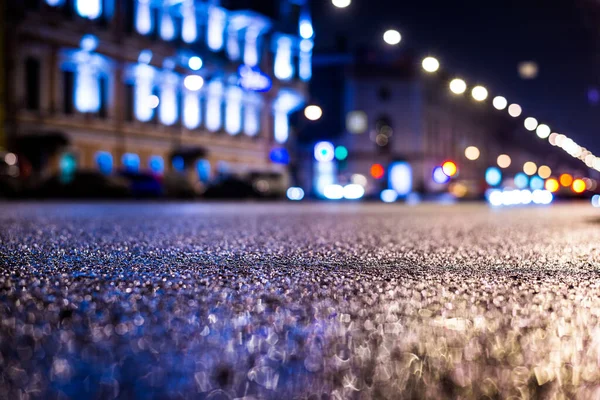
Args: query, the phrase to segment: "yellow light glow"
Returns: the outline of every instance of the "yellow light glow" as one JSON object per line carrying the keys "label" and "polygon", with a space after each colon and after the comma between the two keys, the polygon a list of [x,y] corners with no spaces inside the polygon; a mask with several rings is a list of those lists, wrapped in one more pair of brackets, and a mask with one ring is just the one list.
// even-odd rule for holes
{"label": "yellow light glow", "polygon": [[510,116],[515,118],[519,117],[522,113],[522,109],[520,105],[516,104],[511,104],[508,108],[508,112]]}
{"label": "yellow light glow", "polygon": [[504,110],[507,106],[507,99],[502,96],[496,96],[493,100],[493,106],[498,110]]}
{"label": "yellow light glow", "polygon": [[521,78],[524,79],[533,79],[537,76],[539,67],[538,67],[537,63],[536,63],[532,61],[525,61],[518,64],[518,71]]}
{"label": "yellow light glow", "polygon": [[564,187],[570,187],[573,182],[573,177],[569,174],[562,174],[559,179],[560,180],[560,184]]}
{"label": "yellow light glow", "polygon": [[575,179],[572,184],[572,190],[576,193],[583,193],[586,189],[586,183],[581,179]]}
{"label": "yellow light glow", "polygon": [[488,92],[486,88],[482,86],[475,86],[472,90],[472,97],[477,101],[481,101],[479,102],[486,100],[488,96]]}
{"label": "yellow light glow", "polygon": [[466,91],[467,87],[467,86],[464,80],[456,78],[457,79],[453,79],[450,83],[450,89],[453,93],[458,95],[462,94]]}
{"label": "yellow light glow", "polygon": [[545,181],[545,189],[553,193],[558,191],[560,187],[559,183],[555,178],[551,178]]}
{"label": "yellow light glow", "polygon": [[305,116],[308,120],[315,121],[319,120],[322,116],[323,114],[322,110],[319,106],[315,105],[310,105],[305,108],[304,112]]}
{"label": "yellow light glow", "polygon": [[447,176],[452,177],[456,175],[458,171],[457,167],[455,163],[451,161],[446,161],[442,166],[443,171]]}
{"label": "yellow light glow", "polygon": [[423,59],[422,64],[423,69],[427,72],[431,73],[435,72],[439,70],[440,65],[439,61],[435,58],[430,56]]}
{"label": "yellow light glow", "polygon": [[468,187],[464,184],[459,182],[452,184],[449,187],[449,192],[458,198],[461,198],[467,195],[468,191]]}
{"label": "yellow light glow", "polygon": [[528,175],[530,176],[534,175],[537,171],[537,165],[533,162],[529,161],[525,163],[523,167],[523,172]]}
{"label": "yellow light glow", "polygon": [[510,156],[509,156],[505,154],[500,154],[497,159],[497,163],[500,168],[508,168],[511,164],[512,160],[511,160]]}
{"label": "yellow light glow", "polygon": [[538,120],[532,117],[529,117],[525,119],[524,124],[525,128],[530,131],[535,131],[538,126]]}
{"label": "yellow light glow", "polygon": [[468,159],[473,161],[478,159],[480,156],[480,150],[475,146],[470,146],[465,149],[465,157]]}
{"label": "yellow light glow", "polygon": [[539,176],[544,179],[546,179],[550,177],[552,173],[552,172],[551,168],[545,165],[543,165],[539,167],[538,171],[537,171]]}

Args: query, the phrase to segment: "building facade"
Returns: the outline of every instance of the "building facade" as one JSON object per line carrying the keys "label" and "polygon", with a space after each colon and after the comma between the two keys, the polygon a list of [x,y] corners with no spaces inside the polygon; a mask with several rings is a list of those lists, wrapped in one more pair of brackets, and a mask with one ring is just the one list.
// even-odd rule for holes
{"label": "building facade", "polygon": [[[400,195],[454,192],[461,197],[481,197],[489,186],[485,179],[489,167],[498,168],[505,183],[523,169],[524,162],[531,161],[548,166],[554,171],[570,172],[579,176],[587,176],[587,171],[576,161],[524,129],[522,118],[513,118],[491,106],[491,98],[483,102],[474,101],[469,91],[459,95],[453,94],[448,86],[452,77],[440,72],[431,75],[421,69],[421,59],[408,54],[401,54],[391,57],[363,54],[330,54],[315,58],[315,75],[311,90],[313,97],[324,108],[324,117],[315,125],[312,133],[303,138],[304,149],[302,186],[310,188],[316,197],[324,197],[324,187],[333,184],[342,186],[354,183],[364,184],[366,196],[378,197],[383,190],[393,189]],[[434,171],[447,161],[453,162],[458,168],[457,175],[450,181],[441,176],[438,180]],[[324,140],[333,144],[331,156],[322,157],[315,153],[314,144]],[[496,163],[500,155],[508,155],[511,161],[509,166],[500,169]],[[471,154],[467,157],[467,147],[478,153],[475,157]]]}
{"label": "building facade", "polygon": [[174,155],[193,148],[202,148],[208,154],[197,165],[201,176],[209,176],[222,167],[232,172],[254,171],[284,172],[284,166],[271,161],[269,155],[274,148],[285,148],[290,134],[289,115],[304,104],[311,72],[313,33],[308,6],[304,0],[262,1],[258,10],[252,9],[252,2],[207,0],[26,0],[7,3],[3,74],[6,88],[4,130],[6,147],[11,148],[21,137],[56,132],[65,134],[67,145],[43,163],[51,171],[66,166],[98,170],[108,174],[115,170],[148,171],[160,174],[171,169],[182,170],[191,168]]}

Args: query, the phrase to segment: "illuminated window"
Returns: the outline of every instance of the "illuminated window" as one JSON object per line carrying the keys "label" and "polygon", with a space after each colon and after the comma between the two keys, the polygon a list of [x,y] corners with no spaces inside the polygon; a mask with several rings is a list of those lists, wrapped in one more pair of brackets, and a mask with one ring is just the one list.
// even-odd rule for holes
{"label": "illuminated window", "polygon": [[259,63],[258,50],[258,43],[259,29],[253,26],[247,28],[245,35],[244,58],[244,63],[249,66],[255,66]]}
{"label": "illuminated window", "polygon": [[198,33],[197,30],[196,11],[195,6],[193,0],[186,0],[182,6],[182,38],[184,42],[189,43],[194,42],[197,38]]}
{"label": "illuminated window", "polygon": [[177,171],[182,172],[185,170],[185,162],[182,156],[174,156],[172,160],[172,165],[173,169]]}
{"label": "illuminated window", "polygon": [[311,79],[312,75],[312,52],[313,44],[311,40],[305,39],[301,41],[300,47],[299,66],[299,75],[302,80],[307,81]]}
{"label": "illuminated window", "polygon": [[153,31],[154,25],[154,17],[150,5],[150,0],[138,0],[136,4],[135,19],[135,27],[138,33],[143,35],[147,35]]}
{"label": "illuminated window", "polygon": [[169,126],[175,124],[178,119],[178,103],[177,99],[178,95],[178,91],[177,87],[179,82],[179,78],[177,74],[168,70],[164,70],[161,75],[161,82],[159,86],[160,93],[159,98],[160,98],[159,109],[159,119],[162,124]]}
{"label": "illuminated window", "polygon": [[175,27],[173,19],[167,8],[164,8],[161,13],[160,31],[160,35],[162,39],[166,41],[172,41],[175,37]]}
{"label": "illuminated window", "polygon": [[125,153],[122,157],[122,162],[123,166],[127,172],[138,172],[140,167],[140,159],[138,155],[133,153]]}
{"label": "illuminated window", "polygon": [[159,175],[164,173],[164,161],[162,157],[160,156],[154,155],[149,158],[149,167],[152,172]]}
{"label": "illuminated window", "polygon": [[[65,96],[65,104],[69,102],[69,113],[71,104],[74,104],[76,110],[85,113],[95,113],[100,111],[102,95],[101,86],[101,81],[107,76],[110,71],[109,63],[105,57],[99,54],[93,52],[98,44],[97,38],[92,35],[85,35],[81,40],[81,49],[68,50],[63,51],[62,58],[63,56],[62,69],[67,73],[63,76],[66,91]],[[70,103],[66,98],[72,96],[67,92],[72,88],[73,103]]]}
{"label": "illuminated window", "polygon": [[260,120],[261,116],[260,114],[261,108],[260,99],[249,96],[244,105],[244,133],[249,136],[253,136],[257,135],[260,129]]}
{"label": "illuminated window", "polygon": [[228,87],[226,101],[226,110],[225,129],[227,133],[234,135],[239,133],[241,129],[242,105],[242,89],[236,86]]}
{"label": "illuminated window", "polygon": [[289,121],[287,113],[282,111],[276,110],[274,116],[274,137],[277,143],[285,143],[289,136]]}
{"label": "illuminated window", "polygon": [[289,136],[289,114],[300,107],[304,99],[297,93],[291,90],[280,90],[278,95],[273,104],[274,122],[274,137],[276,142],[281,143],[285,143]]}
{"label": "illuminated window", "polygon": [[204,183],[208,183],[210,179],[211,171],[211,166],[209,161],[204,159],[202,160],[198,160],[197,164],[196,164],[198,176],[199,180]]}
{"label": "illuminated window", "polygon": [[184,126],[188,129],[195,129],[200,125],[201,121],[200,94],[197,92],[186,90],[184,96],[183,103],[183,118]]}
{"label": "illuminated window", "polygon": [[240,60],[240,48],[238,30],[233,27],[229,27],[228,31],[227,40],[227,54],[231,60]]}
{"label": "illuminated window", "polygon": [[226,19],[226,15],[224,11],[219,7],[211,6],[208,12],[208,22],[207,43],[210,49],[214,51],[218,51],[223,48],[224,40],[224,32]]}
{"label": "illuminated window", "polygon": [[113,158],[111,153],[104,151],[100,151],[95,154],[95,159],[98,170],[103,174],[108,175],[112,172],[113,164]]}
{"label": "illuminated window", "polygon": [[68,182],[72,180],[77,168],[77,159],[75,155],[71,153],[64,153],[61,157],[59,163],[60,175],[60,179],[63,183]]}
{"label": "illuminated window", "polygon": [[274,73],[277,78],[281,80],[287,80],[291,79],[294,73],[292,62],[292,39],[286,36],[280,36],[276,41],[276,51],[274,69]]}
{"label": "illuminated window", "polygon": [[222,128],[222,110],[223,84],[219,81],[214,80],[209,82],[207,87],[206,116],[206,128],[210,131],[215,132]]}
{"label": "illuminated window", "polygon": [[76,0],[75,8],[77,13],[82,17],[87,18],[92,20],[97,18],[101,16],[102,12],[102,0]]}

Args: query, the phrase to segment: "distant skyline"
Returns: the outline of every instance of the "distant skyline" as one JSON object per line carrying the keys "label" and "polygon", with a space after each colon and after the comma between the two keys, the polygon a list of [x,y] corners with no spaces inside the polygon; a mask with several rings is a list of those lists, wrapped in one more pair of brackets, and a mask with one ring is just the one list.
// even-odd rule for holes
{"label": "distant skyline", "polygon": [[[496,1],[466,0],[451,2],[440,0],[417,1],[379,0],[354,0],[348,9],[336,9],[329,0],[312,1],[317,49],[331,49],[339,36],[346,36],[350,46],[375,46],[380,49],[386,49],[381,36],[390,27],[399,30],[403,36],[400,46],[425,55],[429,53],[439,58],[444,69],[464,78],[469,84],[483,84],[489,89],[491,96],[502,95],[523,106],[525,116],[532,116],[549,125],[553,131],[566,134],[596,154],[600,154],[600,104],[589,103],[588,92],[591,88],[600,88],[600,66],[597,51],[599,37],[595,37],[584,17],[584,10],[578,8],[575,1],[561,0],[518,0]],[[532,80],[522,80],[518,73],[518,63],[531,60],[539,64],[539,76]]]}

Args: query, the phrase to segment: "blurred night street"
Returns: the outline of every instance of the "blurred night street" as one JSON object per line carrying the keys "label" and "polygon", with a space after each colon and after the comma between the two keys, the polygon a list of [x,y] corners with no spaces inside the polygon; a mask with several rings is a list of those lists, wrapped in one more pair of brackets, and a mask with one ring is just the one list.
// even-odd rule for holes
{"label": "blurred night street", "polygon": [[218,204],[206,203],[14,203],[0,208],[0,398],[209,398],[213,399],[372,398],[599,398],[600,316],[600,214],[587,203],[557,204],[544,207],[490,208],[482,203],[447,206],[437,204],[307,203]]}

